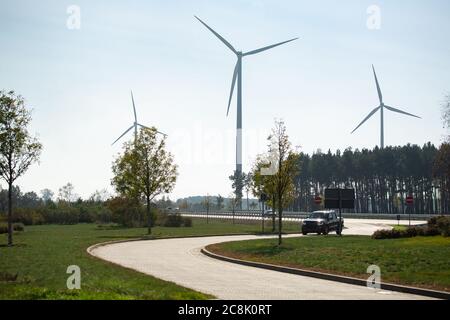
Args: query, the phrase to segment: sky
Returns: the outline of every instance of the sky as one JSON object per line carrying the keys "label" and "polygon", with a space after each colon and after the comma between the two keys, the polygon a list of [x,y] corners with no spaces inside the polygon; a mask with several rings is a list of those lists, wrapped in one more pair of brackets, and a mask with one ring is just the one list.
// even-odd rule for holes
{"label": "sky", "polygon": [[[235,168],[236,99],[233,99],[230,115],[226,117],[228,98],[236,56],[193,17],[197,15],[239,50],[248,51],[296,37],[300,40],[243,59],[243,170],[248,172],[256,156],[267,149],[266,139],[276,119],[284,119],[292,145],[309,154],[319,149],[372,148],[379,144],[380,122],[378,113],[353,134],[349,133],[379,104],[371,67],[374,63],[386,104],[420,116],[421,120],[385,111],[385,145],[441,143],[445,134],[440,117],[440,104],[450,89],[450,2],[446,0],[346,1],[271,1],[267,0],[237,1],[180,0],[176,1],[46,0],[0,0],[0,90],[14,90],[24,97],[33,117],[30,132],[38,136],[44,147],[40,160],[17,183],[23,191],[38,191],[47,187],[55,192],[69,181],[80,196],[87,197],[95,191],[105,188],[111,191],[111,164],[121,149],[121,144],[110,144],[134,123],[130,93],[133,89],[139,122],[168,134],[167,147],[173,154],[180,174],[170,199],[194,195],[229,195],[232,191],[228,177]],[[129,133],[122,142],[134,136]]]}

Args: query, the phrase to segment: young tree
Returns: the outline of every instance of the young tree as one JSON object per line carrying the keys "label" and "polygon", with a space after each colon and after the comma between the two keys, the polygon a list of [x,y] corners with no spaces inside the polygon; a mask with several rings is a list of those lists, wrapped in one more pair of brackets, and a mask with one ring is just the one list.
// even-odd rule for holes
{"label": "young tree", "polygon": [[250,188],[253,195],[259,199],[264,192],[268,198],[267,205],[273,209],[272,222],[272,232],[275,232],[275,222],[276,218],[275,216],[276,202],[275,183],[276,181],[274,175],[267,175],[264,173],[264,169],[272,166],[271,162],[272,160],[270,155],[265,154],[263,155],[258,155],[256,160],[253,166],[251,175],[252,179]]}
{"label": "young tree", "polygon": [[156,128],[141,128],[135,141],[125,143],[123,154],[118,157],[114,162],[112,168],[114,175],[112,183],[118,192],[123,195],[130,198],[139,200],[144,199],[147,208],[148,234],[151,234],[152,219],[151,212],[151,203],[156,196],[172,191],[175,185],[177,176],[177,167],[174,163],[172,154],[166,151],[165,146],[165,138],[158,139]]}
{"label": "young tree", "polygon": [[40,191],[42,200],[46,203],[47,203],[53,200],[54,194],[50,189],[46,188]]}
{"label": "young tree", "polygon": [[209,222],[209,213],[211,205],[211,198],[208,193],[208,195],[207,196],[203,198],[202,203],[203,206],[206,211],[207,225]]}
{"label": "young tree", "polygon": [[8,92],[0,91],[0,172],[1,176],[6,182],[8,186],[8,246],[13,246],[12,213],[12,191],[14,182],[27,171],[31,164],[39,160],[42,148],[42,144],[34,137],[30,135],[27,128],[31,121],[31,112],[26,109],[23,98],[12,91]]}
{"label": "young tree", "polygon": [[237,209],[242,209],[242,197],[243,197],[242,193],[244,181],[244,177],[243,173],[238,174],[240,173],[239,172],[234,170],[233,175],[229,176],[229,178],[232,182],[232,187],[234,191],[235,196],[237,203]]}
{"label": "young tree", "polygon": [[111,198],[111,195],[106,188],[104,188],[100,190],[96,190],[89,198],[90,201],[93,202],[99,203],[104,202]]}
{"label": "young tree", "polygon": [[224,200],[224,198],[219,194],[216,198],[216,204],[217,208],[219,211],[223,209],[224,205],[223,206]]}
{"label": "young tree", "polygon": [[[450,129],[450,93],[448,94],[447,94],[442,104],[442,118],[444,126],[445,127],[443,128]],[[450,143],[450,136],[447,137],[448,139]]]}
{"label": "young tree", "polygon": [[228,205],[229,209],[233,210],[232,211],[232,222],[234,225],[235,221],[235,212],[238,207],[238,204],[240,200],[237,198],[235,193],[231,193],[229,196],[229,200]]}
{"label": "young tree", "polygon": [[58,200],[62,202],[66,203],[70,205],[71,203],[76,201],[78,197],[76,193],[74,192],[74,188],[73,184],[69,182],[70,183],[68,183],[60,188],[59,187],[58,194]]}
{"label": "young tree", "polygon": [[275,121],[275,125],[270,136],[267,139],[273,142],[270,146],[269,154],[277,154],[277,172],[273,175],[274,183],[274,192],[276,196],[276,202],[278,209],[278,245],[282,245],[282,216],[284,207],[293,201],[294,179],[299,174],[299,169],[298,165],[299,159],[299,155],[293,151],[289,138],[286,132],[286,127],[283,121]]}
{"label": "young tree", "polygon": [[249,199],[249,192],[251,191],[252,177],[252,172],[248,172],[250,173],[243,173],[243,186],[246,193],[246,200],[247,210],[251,209],[250,208]]}

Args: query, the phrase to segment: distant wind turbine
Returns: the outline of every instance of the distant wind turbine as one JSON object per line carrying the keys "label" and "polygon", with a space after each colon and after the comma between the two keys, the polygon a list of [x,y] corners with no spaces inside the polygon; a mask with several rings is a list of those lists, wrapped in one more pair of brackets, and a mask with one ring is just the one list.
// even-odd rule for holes
{"label": "distant wind turbine", "polygon": [[371,112],[355,129],[351,132],[352,134],[359,128],[380,109],[381,127],[380,144],[380,148],[383,149],[384,147],[384,108],[385,108],[390,111],[402,114],[421,119],[421,117],[411,114],[384,104],[382,94],[380,87],[375,70],[374,66],[372,64],[372,67],[374,75],[380,103],[380,105],[372,111]]}
{"label": "distant wind turbine", "polygon": [[[253,55],[276,47],[298,39],[299,38],[295,38],[282,42],[244,53],[235,49],[231,44],[220,35],[211,28],[204,22],[196,16],[194,17],[199,21],[209,30],[231,50],[237,57],[237,62],[234,69],[231,87],[228,104],[227,113],[228,117],[232,98],[236,82],[237,80],[237,117],[236,150],[236,172],[239,177],[242,173],[242,58],[246,56]],[[237,188],[241,187],[239,183]],[[237,190],[240,194],[241,190]]]}
{"label": "distant wind turbine", "polygon": [[[138,130],[138,126],[141,126],[139,127],[150,129],[150,128],[139,123],[138,123],[137,119],[137,115],[135,105],[133,94],[132,90],[131,92],[131,97],[133,106],[134,118],[135,120],[132,126],[127,129],[120,137],[115,140],[112,144],[113,145],[118,141],[125,135],[134,128],[135,140],[136,142],[137,138]],[[157,133],[167,136],[167,135],[161,132],[157,131]]]}

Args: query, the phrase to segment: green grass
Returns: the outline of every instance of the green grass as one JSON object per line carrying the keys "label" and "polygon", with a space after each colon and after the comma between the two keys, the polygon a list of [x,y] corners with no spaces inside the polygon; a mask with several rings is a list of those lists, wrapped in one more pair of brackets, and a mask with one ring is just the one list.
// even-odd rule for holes
{"label": "green grass", "polygon": [[408,226],[402,225],[392,225],[393,229],[393,230],[402,231],[403,231],[408,229]]}
{"label": "green grass", "polygon": [[[159,279],[105,262],[89,255],[85,250],[91,245],[105,241],[145,237],[147,230],[143,228],[135,228],[131,229],[115,227],[99,227],[93,224],[59,225],[31,226],[25,228],[25,232],[14,233],[14,247],[7,247],[6,234],[0,235],[0,299],[208,299],[213,297]],[[258,233],[261,228],[260,223],[235,223],[213,220],[207,225],[205,220],[194,219],[192,228],[172,228],[154,227],[152,237],[156,238],[241,233]],[[81,269],[81,290],[66,290],[67,277],[66,270],[69,265],[78,265]],[[291,224],[286,226],[286,231],[294,231],[299,224]]]}
{"label": "green grass", "polygon": [[450,291],[450,239],[439,236],[433,237],[421,237],[402,239],[374,240],[366,236],[345,236],[341,238],[336,236],[324,236],[320,237],[307,237],[284,239],[282,246],[278,247],[274,239],[232,242],[208,246],[211,251],[228,256],[241,259],[306,269],[356,277],[365,279],[369,276],[366,272],[368,266],[374,264],[381,268],[381,281],[441,290]]}

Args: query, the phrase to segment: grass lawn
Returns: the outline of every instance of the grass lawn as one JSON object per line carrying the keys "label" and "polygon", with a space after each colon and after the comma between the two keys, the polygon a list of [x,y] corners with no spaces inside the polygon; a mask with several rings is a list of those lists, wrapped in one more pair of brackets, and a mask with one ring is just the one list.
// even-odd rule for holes
{"label": "grass lawn", "polygon": [[403,231],[408,229],[408,226],[404,225],[392,225],[393,229],[399,231]]}
{"label": "grass lawn", "polygon": [[366,236],[345,236],[341,238],[336,236],[319,236],[284,239],[282,247],[277,247],[276,241],[272,239],[232,242],[208,246],[210,251],[220,254],[241,259],[331,273],[351,276],[365,279],[369,276],[366,272],[368,266],[374,264],[380,266],[382,281],[446,291],[450,291],[450,239],[439,236],[433,237],[420,237],[404,239],[374,240]]}
{"label": "grass lawn", "polygon": [[[147,231],[144,227],[131,229],[114,227],[99,228],[96,224],[80,224],[78,225],[58,225],[30,226],[26,227],[24,232],[15,233],[14,238],[15,247],[6,247],[6,235],[0,235],[0,299],[208,299],[213,297],[146,275],[108,263],[91,256],[86,252],[86,248],[97,243],[113,240],[137,238],[145,236]],[[230,222],[216,221],[211,219],[208,225],[204,219],[193,219],[193,228],[171,228],[157,227],[153,228],[153,237],[158,238],[177,236],[188,236],[239,233],[257,233],[261,228],[260,223],[238,223],[234,225]],[[81,290],[66,290],[66,282],[69,275],[66,271],[69,265],[78,265],[81,270]],[[289,224],[286,229],[292,231],[297,228],[298,224]],[[13,280],[16,274],[18,279]]]}

